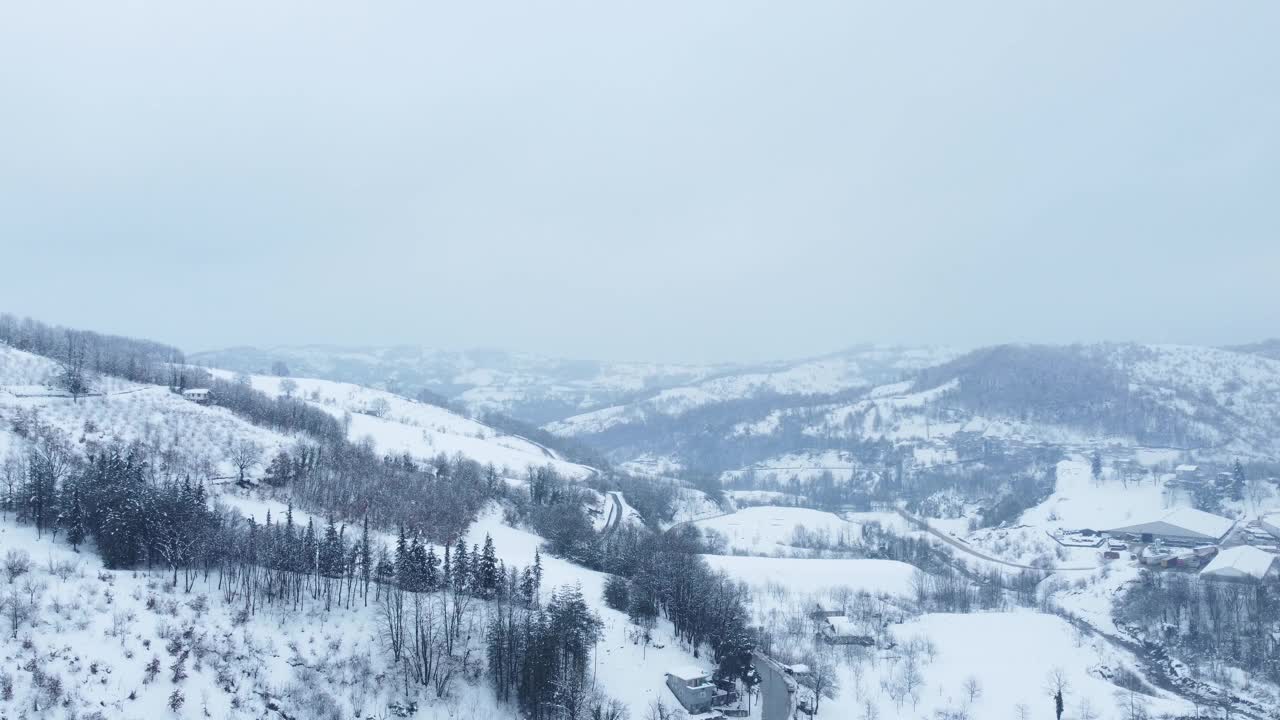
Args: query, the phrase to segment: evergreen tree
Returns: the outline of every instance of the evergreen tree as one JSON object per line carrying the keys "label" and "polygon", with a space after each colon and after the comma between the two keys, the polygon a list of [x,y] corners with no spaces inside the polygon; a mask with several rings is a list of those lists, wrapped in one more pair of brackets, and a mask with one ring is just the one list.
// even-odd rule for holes
{"label": "evergreen tree", "polygon": [[58,504],[60,509],[59,523],[66,529],[66,539],[72,546],[74,550],[78,552],[78,546],[86,540],[90,533],[89,510],[81,481],[77,478],[67,481],[63,486],[61,499]]}
{"label": "evergreen tree", "polygon": [[367,607],[368,601],[368,590],[371,580],[373,568],[372,552],[368,518],[367,513],[363,519],[363,526],[359,549],[359,564],[363,586],[363,602]]}
{"label": "evergreen tree", "polygon": [[486,533],[484,545],[480,553],[480,559],[478,563],[478,594],[485,598],[491,598],[496,595],[500,577],[494,544],[490,535]]}
{"label": "evergreen tree", "polygon": [[1230,496],[1232,500],[1239,501],[1244,499],[1246,484],[1246,477],[1244,469],[1238,458],[1234,460],[1231,473],[1231,481],[1229,487]]}
{"label": "evergreen tree", "polygon": [[434,550],[434,546],[428,546],[425,556],[425,562],[423,570],[423,583],[427,591],[434,591],[439,589],[442,585],[440,577],[439,559]]}
{"label": "evergreen tree", "polygon": [[470,579],[470,563],[466,546],[463,538],[459,537],[454,548],[453,555],[453,587],[459,591],[463,591],[467,589]]}

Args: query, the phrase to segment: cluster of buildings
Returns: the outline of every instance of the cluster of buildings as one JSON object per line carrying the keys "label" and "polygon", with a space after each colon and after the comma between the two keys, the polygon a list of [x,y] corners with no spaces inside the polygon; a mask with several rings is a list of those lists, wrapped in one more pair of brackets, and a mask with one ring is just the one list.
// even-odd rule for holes
{"label": "cluster of buildings", "polygon": [[[1253,583],[1263,583],[1280,579],[1280,565],[1276,564],[1277,555],[1252,544],[1243,544],[1224,547],[1223,543],[1236,527],[1236,521],[1210,513],[1190,508],[1175,508],[1145,522],[1108,529],[1103,532],[1111,538],[1105,556],[1117,557],[1132,544],[1140,547],[1135,554],[1139,562],[1148,567],[1195,570],[1203,579]],[[1261,527],[1276,538],[1280,538],[1280,515],[1268,515],[1258,521]]]}

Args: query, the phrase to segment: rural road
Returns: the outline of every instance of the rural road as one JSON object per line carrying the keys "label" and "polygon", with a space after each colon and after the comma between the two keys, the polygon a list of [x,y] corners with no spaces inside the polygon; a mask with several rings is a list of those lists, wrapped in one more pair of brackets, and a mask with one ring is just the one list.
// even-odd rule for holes
{"label": "rural road", "polygon": [[1098,567],[1058,567],[1046,568],[1016,563],[998,558],[979,551],[947,534],[932,527],[924,520],[910,514],[901,508],[896,508],[897,513],[901,516],[910,524],[929,533],[962,552],[986,561],[1017,569],[1056,572],[1083,572],[1096,570]]}
{"label": "rural road", "polygon": [[609,535],[613,533],[619,527],[623,514],[623,504],[620,496],[617,491],[609,491],[608,495],[611,502],[609,511],[602,534]]}

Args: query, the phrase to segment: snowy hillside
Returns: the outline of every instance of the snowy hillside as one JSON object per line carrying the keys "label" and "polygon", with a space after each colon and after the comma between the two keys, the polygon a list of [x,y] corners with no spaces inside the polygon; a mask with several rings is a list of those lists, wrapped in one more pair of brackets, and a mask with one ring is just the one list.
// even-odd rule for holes
{"label": "snowy hillside", "polygon": [[76,400],[47,383],[57,365],[49,359],[0,345],[0,455],[8,444],[18,450],[19,440],[14,433],[25,424],[36,423],[56,428],[82,452],[111,442],[140,443],[168,458],[171,465],[164,470],[171,475],[213,480],[230,478],[237,472],[232,460],[233,448],[243,442],[257,449],[262,457],[293,444],[297,439],[249,423],[226,409],[195,404],[162,387],[138,384],[107,377],[95,380],[93,392]]}
{"label": "snowy hillside", "polygon": [[547,425],[547,429],[557,434],[569,436],[592,436],[621,425],[642,424],[657,416],[675,417],[701,407],[767,395],[825,395],[879,384],[947,360],[955,355],[954,351],[941,348],[868,348],[852,350],[822,358],[778,365],[767,369],[742,371],[713,378],[691,385],[666,389],[640,400],[569,417]]}
{"label": "snowy hillside", "polygon": [[694,382],[728,369],[722,367],[672,364],[580,361],[543,357],[534,354],[484,350],[455,352],[408,346],[363,348],[323,346],[236,348],[193,354],[189,359],[206,366],[264,375],[281,362],[291,375],[329,379],[391,390],[412,397],[424,389],[475,411],[497,411],[539,424],[604,405],[637,393]]}
{"label": "snowy hillside", "polygon": [[[592,475],[591,469],[561,459],[553,451],[526,439],[503,433],[483,424],[437,406],[408,399],[393,393],[341,382],[304,378],[283,378],[267,375],[250,375],[252,387],[273,396],[290,394],[349,422],[348,437],[354,441],[369,438],[380,452],[394,454],[407,453],[421,460],[429,460],[442,453],[447,456],[459,454],[482,464],[492,464],[508,477],[521,477],[528,467],[550,465],[565,477],[581,479]],[[214,369],[214,375],[231,380],[235,373]]]}
{"label": "snowy hillside", "polygon": [[573,435],[608,452],[616,462],[655,463],[724,474],[726,480],[741,480],[744,475],[806,480],[826,472],[845,479],[859,467],[882,465],[885,443],[914,468],[947,466],[1010,448],[1053,446],[1069,451],[1100,445],[1129,447],[1133,453],[1162,449],[1218,461],[1241,457],[1265,458],[1280,450],[1280,360],[1215,348],[1132,344],[1058,347],[1040,346],[1002,346],[983,349],[918,371],[906,379],[834,397],[822,396],[723,400],[702,388],[715,386],[713,380],[682,391],[669,390],[641,403],[607,408],[548,425],[554,432]]}

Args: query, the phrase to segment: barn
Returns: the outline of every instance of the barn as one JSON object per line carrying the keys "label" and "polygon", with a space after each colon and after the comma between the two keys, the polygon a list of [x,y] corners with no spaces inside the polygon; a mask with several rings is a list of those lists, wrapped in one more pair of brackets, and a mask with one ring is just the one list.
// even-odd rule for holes
{"label": "barn", "polygon": [[1201,545],[1207,543],[1219,543],[1231,531],[1235,524],[1233,520],[1203,511],[1185,507],[1171,510],[1147,521],[1132,525],[1117,527],[1105,531],[1112,536],[1132,536],[1143,542],[1152,542],[1158,539],[1170,544],[1189,545]]}
{"label": "barn", "polygon": [[1243,545],[1224,549],[1199,573],[1203,579],[1258,583],[1276,579],[1277,575],[1276,555],[1252,546]]}

